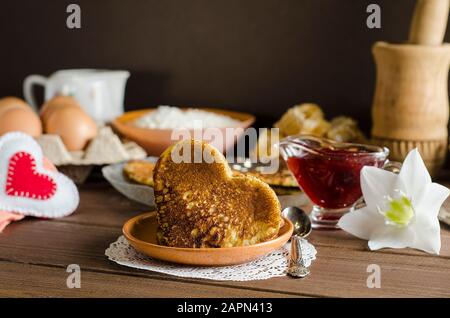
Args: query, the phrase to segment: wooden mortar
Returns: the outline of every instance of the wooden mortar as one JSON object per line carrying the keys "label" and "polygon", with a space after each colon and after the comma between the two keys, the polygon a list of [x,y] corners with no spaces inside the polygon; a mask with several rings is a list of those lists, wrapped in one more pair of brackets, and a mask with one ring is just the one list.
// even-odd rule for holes
{"label": "wooden mortar", "polygon": [[411,149],[418,148],[431,174],[436,175],[445,160],[448,147],[448,122],[449,118],[448,81],[448,72],[450,64],[450,44],[442,44],[446,27],[450,0],[418,0],[411,28],[409,44],[391,44],[383,42],[376,42],[373,48],[373,52],[376,64],[377,78],[372,111],[373,120],[372,139],[374,143],[388,147],[391,151],[390,160],[403,161]]}

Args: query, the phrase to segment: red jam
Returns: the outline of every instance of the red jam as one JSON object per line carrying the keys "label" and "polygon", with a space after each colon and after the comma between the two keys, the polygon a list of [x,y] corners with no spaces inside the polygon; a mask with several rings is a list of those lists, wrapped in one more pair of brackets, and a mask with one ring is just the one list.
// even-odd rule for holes
{"label": "red jam", "polygon": [[313,152],[303,151],[297,156],[289,157],[287,160],[288,167],[296,178],[301,188],[314,204],[327,209],[339,209],[348,207],[354,204],[362,195],[360,183],[360,172],[363,166],[371,166],[382,167],[385,161],[384,156],[377,156],[363,148],[357,147],[342,149],[335,149],[330,147],[316,148]]}

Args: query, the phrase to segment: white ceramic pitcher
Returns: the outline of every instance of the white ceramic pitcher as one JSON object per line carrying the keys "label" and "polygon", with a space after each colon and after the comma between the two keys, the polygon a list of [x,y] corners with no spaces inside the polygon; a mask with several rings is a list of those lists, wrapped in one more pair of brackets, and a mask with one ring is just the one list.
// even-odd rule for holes
{"label": "white ceramic pitcher", "polygon": [[24,81],[23,86],[24,96],[27,102],[37,111],[38,106],[34,97],[33,90],[33,85],[40,85],[44,87],[45,91],[44,97],[46,101],[57,95],[65,95],[72,96],[78,101],[88,114],[98,121],[107,123],[123,113],[124,109],[123,105],[126,81],[131,74],[127,71],[98,70],[94,69],[72,69],[57,71],[47,78],[40,75],[29,75]]}

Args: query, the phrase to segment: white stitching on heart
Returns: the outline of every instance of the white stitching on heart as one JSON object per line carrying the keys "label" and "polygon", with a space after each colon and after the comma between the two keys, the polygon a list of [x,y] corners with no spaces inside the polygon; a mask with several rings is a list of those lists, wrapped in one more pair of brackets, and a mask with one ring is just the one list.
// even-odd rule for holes
{"label": "white stitching on heart", "polygon": [[[53,179],[52,179],[47,175],[38,173],[36,170],[36,159],[29,154],[25,152],[18,152],[11,158],[9,163],[8,170],[8,175],[6,185],[7,189],[6,194],[10,195],[13,191],[13,195],[41,200],[46,200],[53,196],[56,192],[56,184]],[[12,188],[12,184],[11,182],[14,175],[15,165],[17,164],[17,160],[25,156],[29,156],[32,172],[32,174],[36,176],[39,175],[44,179],[51,183],[51,189],[49,193],[43,196],[41,195],[30,194],[29,192],[20,191],[20,193],[16,190]]]}

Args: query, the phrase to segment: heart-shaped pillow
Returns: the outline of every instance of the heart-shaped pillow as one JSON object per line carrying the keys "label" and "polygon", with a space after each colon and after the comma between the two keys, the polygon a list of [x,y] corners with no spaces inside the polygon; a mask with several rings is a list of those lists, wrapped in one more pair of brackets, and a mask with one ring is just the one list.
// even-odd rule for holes
{"label": "heart-shaped pillow", "polygon": [[15,132],[11,132],[0,137],[0,210],[15,212],[25,215],[38,217],[53,218],[62,217],[70,214],[77,208],[79,201],[79,196],[77,188],[71,180],[62,174],[56,171],[51,171],[44,169],[43,155],[40,147],[32,137],[23,133]]}
{"label": "heart-shaped pillow", "polygon": [[203,142],[191,140],[179,142],[165,151],[161,156],[154,170],[154,186],[159,226],[158,237],[160,244],[179,247],[228,247],[250,245],[266,241],[275,237],[278,233],[281,223],[280,203],[274,191],[266,184],[255,177],[241,176],[234,176],[224,156],[212,146]]}

